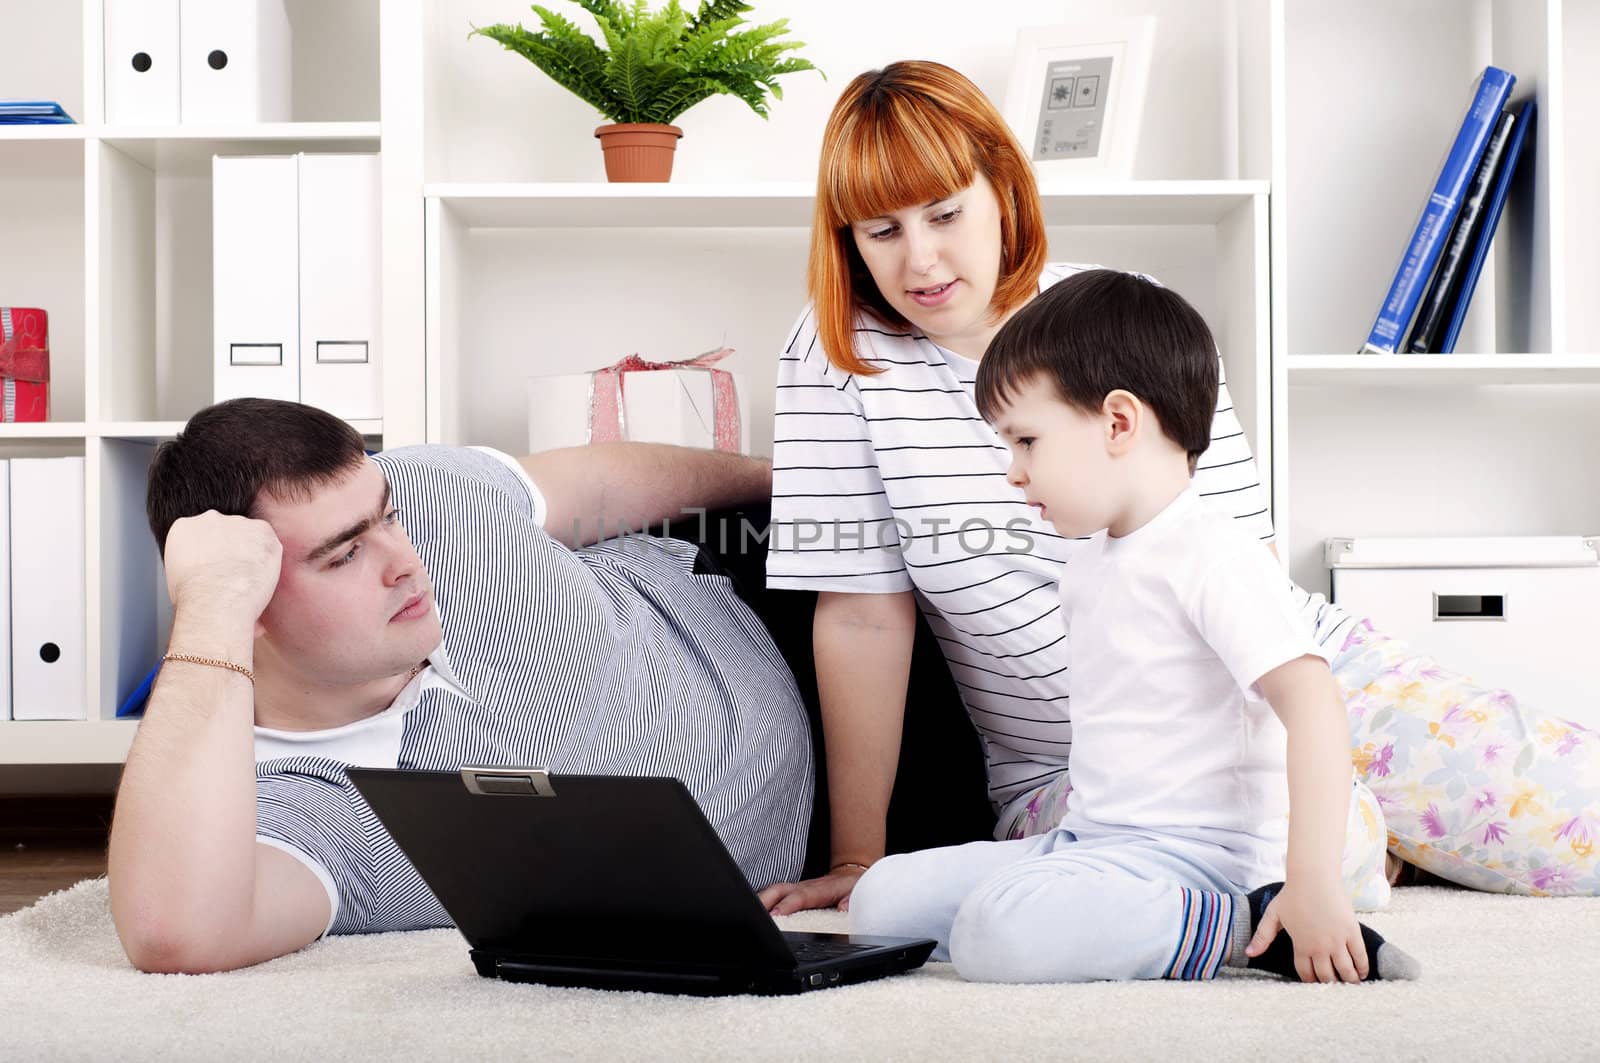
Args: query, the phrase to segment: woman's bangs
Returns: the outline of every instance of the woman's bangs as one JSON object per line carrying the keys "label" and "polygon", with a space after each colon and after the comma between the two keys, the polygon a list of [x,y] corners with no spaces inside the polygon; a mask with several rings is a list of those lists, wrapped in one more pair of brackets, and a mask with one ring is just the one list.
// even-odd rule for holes
{"label": "woman's bangs", "polygon": [[842,132],[840,149],[832,154],[832,163],[824,177],[825,206],[831,227],[838,229],[860,220],[878,217],[911,206],[918,206],[942,199],[971,185],[976,179],[977,163],[965,137],[951,138],[949,126],[896,98],[877,114],[861,114]]}

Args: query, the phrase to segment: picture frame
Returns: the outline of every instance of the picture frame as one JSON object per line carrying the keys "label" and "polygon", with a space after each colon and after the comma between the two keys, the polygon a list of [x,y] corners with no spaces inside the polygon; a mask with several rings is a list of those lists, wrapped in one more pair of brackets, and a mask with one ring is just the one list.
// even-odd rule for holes
{"label": "picture frame", "polygon": [[1054,25],[1023,28],[1019,31],[1003,113],[1041,178],[1064,177],[1131,178],[1143,116],[1157,20],[1153,15],[1076,21]]}

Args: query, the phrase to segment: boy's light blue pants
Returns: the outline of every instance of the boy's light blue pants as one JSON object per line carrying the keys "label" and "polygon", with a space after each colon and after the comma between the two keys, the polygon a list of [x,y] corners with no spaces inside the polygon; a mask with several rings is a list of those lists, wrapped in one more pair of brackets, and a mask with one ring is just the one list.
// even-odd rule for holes
{"label": "boy's light blue pants", "polygon": [[1061,828],[1042,835],[1003,842],[981,842],[883,858],[861,877],[850,897],[849,920],[851,933],[930,937],[941,943],[932,958],[952,961],[964,979],[997,982],[1046,982],[1214,977],[1229,953],[1234,910],[1245,901],[1232,892],[1237,888],[1205,861],[1202,848],[1125,833],[1079,839]]}

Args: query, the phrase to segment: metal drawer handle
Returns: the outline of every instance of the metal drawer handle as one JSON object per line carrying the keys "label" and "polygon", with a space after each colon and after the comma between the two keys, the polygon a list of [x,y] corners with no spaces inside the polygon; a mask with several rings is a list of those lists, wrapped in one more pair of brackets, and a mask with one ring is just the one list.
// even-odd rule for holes
{"label": "metal drawer handle", "polygon": [[1505,595],[1466,595],[1433,593],[1433,620],[1438,621],[1505,621]]}

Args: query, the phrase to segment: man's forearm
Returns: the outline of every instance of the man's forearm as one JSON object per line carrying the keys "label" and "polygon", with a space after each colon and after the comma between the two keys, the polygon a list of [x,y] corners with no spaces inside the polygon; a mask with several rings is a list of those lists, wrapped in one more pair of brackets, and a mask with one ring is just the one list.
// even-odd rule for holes
{"label": "man's forearm", "polygon": [[[175,662],[163,668],[123,773],[109,845],[110,892],[115,926],[131,959],[142,966],[160,966],[172,952],[191,950],[198,943],[221,940],[249,917],[253,896],[254,822],[253,691],[249,680],[233,671],[202,665]],[[249,664],[253,636],[249,626],[220,624],[209,617],[176,615],[171,644],[174,650]]]}
{"label": "man's forearm", "polygon": [[550,533],[570,545],[582,545],[678,519],[687,510],[712,510],[767,500],[771,489],[771,464],[765,459],[701,449],[642,443],[607,443],[547,452],[522,459],[523,465],[544,494],[550,509],[546,526]]}

